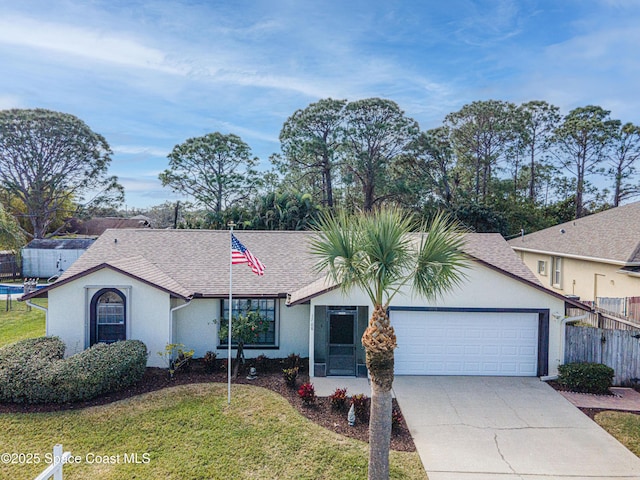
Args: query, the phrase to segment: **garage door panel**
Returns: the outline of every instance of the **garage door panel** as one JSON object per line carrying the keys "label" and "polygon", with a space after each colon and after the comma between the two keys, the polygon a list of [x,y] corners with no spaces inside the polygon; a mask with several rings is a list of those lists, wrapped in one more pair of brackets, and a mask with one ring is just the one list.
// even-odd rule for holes
{"label": "garage door panel", "polygon": [[515,375],[533,376],[537,375],[538,337],[538,313],[448,312],[415,312],[391,311],[391,319],[399,342],[395,357],[395,374],[402,375]]}

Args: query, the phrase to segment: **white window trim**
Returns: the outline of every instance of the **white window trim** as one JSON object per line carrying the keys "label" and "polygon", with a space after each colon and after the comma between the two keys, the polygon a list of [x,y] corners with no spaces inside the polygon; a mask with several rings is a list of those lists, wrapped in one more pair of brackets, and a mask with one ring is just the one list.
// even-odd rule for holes
{"label": "white window trim", "polygon": [[85,299],[85,336],[85,343],[84,350],[90,347],[90,320],[91,300],[93,296],[98,291],[102,289],[115,289],[120,291],[124,294],[126,301],[125,313],[126,323],[126,340],[131,339],[131,311],[132,289],[132,285],[84,285]]}
{"label": "white window trim", "polygon": [[547,276],[547,261],[545,260],[538,260],[537,263],[537,270],[539,275],[543,276]]}
{"label": "white window trim", "polygon": [[558,289],[562,289],[563,271],[563,257],[552,257],[552,267],[550,275],[551,286]]}

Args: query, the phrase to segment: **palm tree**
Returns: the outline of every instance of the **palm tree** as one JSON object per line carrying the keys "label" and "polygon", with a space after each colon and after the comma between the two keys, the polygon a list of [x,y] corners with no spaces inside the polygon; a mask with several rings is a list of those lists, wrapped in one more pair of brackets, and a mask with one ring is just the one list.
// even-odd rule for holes
{"label": "palm tree", "polygon": [[369,296],[374,308],[368,326],[363,335],[362,342],[366,352],[366,362],[370,374],[372,392],[369,431],[370,453],[368,479],[387,479],[389,475],[389,458],[392,404],[391,390],[394,377],[394,350],[397,346],[396,337],[387,312],[390,301],[407,284],[417,293],[430,300],[451,290],[462,281],[467,263],[466,255],[462,252],[463,233],[458,224],[441,214],[437,215],[431,223],[428,234],[417,232],[418,227],[409,215],[396,208],[383,208],[376,211],[351,215],[344,213],[323,216],[317,226],[317,236],[312,240],[311,251],[318,259],[316,266],[317,271],[325,274],[346,293],[355,288],[360,288]]}

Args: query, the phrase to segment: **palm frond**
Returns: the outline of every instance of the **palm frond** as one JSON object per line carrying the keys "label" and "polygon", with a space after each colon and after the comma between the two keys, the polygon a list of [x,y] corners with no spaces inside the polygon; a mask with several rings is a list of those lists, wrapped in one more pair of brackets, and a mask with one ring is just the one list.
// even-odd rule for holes
{"label": "palm frond", "polygon": [[316,273],[324,273],[345,292],[356,286],[363,288],[370,295],[365,277],[367,273],[368,267],[366,256],[362,251],[362,235],[358,217],[341,212],[337,214],[326,213],[318,221],[315,227],[317,234],[310,242],[310,252],[319,259],[314,266]]}
{"label": "palm frond", "polygon": [[431,300],[441,296],[444,292],[449,292],[459,285],[466,276],[465,271],[468,266],[468,257],[463,251],[465,230],[455,221],[445,214],[439,213],[433,220],[428,229],[428,234],[422,236],[417,255],[417,261],[413,280],[414,288],[418,293]]}
{"label": "palm frond", "polygon": [[461,227],[444,215],[438,215],[431,224],[428,235],[422,235],[418,246],[416,241],[415,226],[411,216],[396,208],[385,208],[365,214],[350,215],[343,212],[334,215],[326,214],[318,220],[315,229],[317,234],[311,241],[311,253],[318,258],[315,268],[316,272],[325,274],[346,293],[354,287],[359,287],[368,295],[374,305],[386,305],[403,287],[411,282],[415,291],[431,300],[458,285],[464,276],[467,258],[462,251],[463,241]]}
{"label": "palm frond", "polygon": [[407,234],[412,229],[413,225],[411,217],[397,208],[387,208],[378,210],[362,217],[363,245],[368,263],[368,270],[371,287],[374,292],[374,304],[384,304],[389,300],[384,298],[397,282],[405,276],[413,261],[411,246],[411,240]]}

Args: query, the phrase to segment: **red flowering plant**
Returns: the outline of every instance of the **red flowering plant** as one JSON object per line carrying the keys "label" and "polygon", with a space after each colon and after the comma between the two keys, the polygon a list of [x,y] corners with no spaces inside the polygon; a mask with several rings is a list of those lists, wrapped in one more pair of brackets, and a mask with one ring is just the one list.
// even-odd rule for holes
{"label": "red flowering plant", "polygon": [[356,417],[359,421],[363,423],[367,423],[369,419],[369,410],[370,406],[369,397],[364,394],[356,394],[351,397],[351,403],[354,407]]}
{"label": "red flowering plant", "polygon": [[305,405],[309,405],[313,404],[316,400],[315,388],[314,388],[313,384],[309,383],[303,383],[298,390],[298,394],[303,401]]}
{"label": "red flowering plant", "polygon": [[[268,331],[269,324],[258,311],[252,310],[246,310],[244,313],[236,315],[233,319],[232,324],[232,333],[231,331],[232,340],[235,344],[237,349],[235,366],[234,367],[234,376],[237,377],[240,370],[240,365],[245,363],[244,350],[244,345],[254,343],[258,340],[260,336]],[[221,323],[219,335],[221,339],[227,338],[228,334],[228,324],[224,319]]]}
{"label": "red flowering plant", "polygon": [[347,396],[346,394],[347,390],[346,388],[336,388],[333,394],[329,396],[331,407],[335,410],[343,410],[346,404]]}

